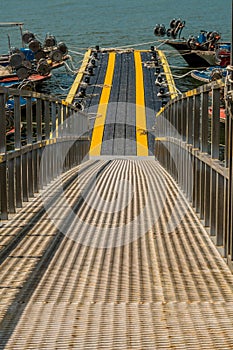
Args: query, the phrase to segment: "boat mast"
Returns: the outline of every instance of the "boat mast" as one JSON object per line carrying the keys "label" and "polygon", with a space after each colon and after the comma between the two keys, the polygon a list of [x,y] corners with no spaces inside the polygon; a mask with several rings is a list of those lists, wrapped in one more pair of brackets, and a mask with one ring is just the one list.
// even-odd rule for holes
{"label": "boat mast", "polygon": [[[22,47],[25,47],[25,45],[22,38],[23,36],[23,27],[24,23],[22,22],[0,22],[0,27],[19,27],[20,31],[21,38],[22,42]],[[9,34],[7,34],[8,38],[9,51],[11,49],[11,45],[10,38]]]}
{"label": "boat mast", "polygon": [[22,29],[23,24],[19,24],[21,37],[22,42],[22,46],[24,49],[25,45],[23,39],[23,27]]}
{"label": "boat mast", "polygon": [[9,53],[11,50],[11,45],[10,36],[11,35],[7,34],[8,42]]}

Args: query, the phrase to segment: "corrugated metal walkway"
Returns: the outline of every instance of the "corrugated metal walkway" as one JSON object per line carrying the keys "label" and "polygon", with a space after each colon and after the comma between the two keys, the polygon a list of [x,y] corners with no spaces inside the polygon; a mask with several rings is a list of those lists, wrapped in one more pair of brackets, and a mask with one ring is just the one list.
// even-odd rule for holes
{"label": "corrugated metal walkway", "polygon": [[[2,252],[0,296],[1,320],[1,348],[12,349],[204,349],[231,349],[233,344],[233,277],[193,212],[173,181],[154,160],[117,159],[110,161],[91,161],[63,176],[70,205],[73,209],[79,201],[81,189],[88,188],[88,195],[85,201],[79,205],[75,222],[68,220],[63,198],[55,200],[51,213],[44,212],[40,197],[35,200],[1,230]],[[63,233],[59,233],[62,226],[54,227],[49,219],[49,214],[63,222]],[[125,203],[119,212],[105,209],[114,200],[115,209]],[[51,197],[57,186],[56,181],[46,191]],[[27,222],[30,216],[37,219],[35,224]],[[174,227],[167,225],[171,218]],[[102,200],[95,198],[100,192]],[[129,182],[133,188],[127,191]],[[15,245],[9,246],[14,238]],[[88,224],[80,225],[80,220]],[[166,191],[166,199],[162,199]]]}
{"label": "corrugated metal walkway", "polygon": [[[176,184],[153,157],[124,156],[119,152],[120,157],[98,156],[71,170],[52,183],[0,229],[1,240],[0,253],[0,349],[137,349],[141,350],[148,349],[233,349],[233,276],[208,235]],[[63,189],[63,196],[57,195],[60,185]]]}

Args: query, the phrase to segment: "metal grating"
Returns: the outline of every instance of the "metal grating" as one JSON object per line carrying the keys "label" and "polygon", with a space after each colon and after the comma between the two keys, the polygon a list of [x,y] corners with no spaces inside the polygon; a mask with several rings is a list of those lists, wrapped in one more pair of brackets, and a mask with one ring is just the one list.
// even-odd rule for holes
{"label": "metal grating", "polygon": [[[174,349],[233,349],[233,277],[211,240],[173,180],[166,173],[155,160],[116,159],[91,162],[77,178],[74,173],[80,171],[80,166],[64,175],[64,181],[73,178],[65,189],[70,205],[75,206],[80,199],[80,191],[87,187],[89,197],[77,207],[76,215],[93,225],[94,229],[89,231],[77,221],[69,222],[65,236],[59,233],[55,227],[47,225],[49,221],[46,212],[5,258],[1,266],[0,304],[1,314],[1,348],[10,349]],[[104,211],[104,205],[111,202],[116,194],[118,204],[130,196],[128,204],[123,211],[112,213]],[[65,205],[59,198],[52,208],[56,219],[65,220]],[[142,208],[146,208],[143,218],[127,231],[126,224],[137,217]],[[99,201],[92,209],[88,203],[96,203],[96,189],[106,201]],[[72,224],[78,229],[79,235],[74,237],[76,242],[68,236],[73,232]],[[118,227],[118,236],[107,233],[106,228]],[[127,179],[137,190],[132,194],[128,189],[128,181],[122,183],[122,179]],[[153,221],[161,207],[162,196],[167,196],[157,221]],[[39,196],[33,202],[34,208],[40,207],[41,200]],[[14,226],[14,220],[8,223],[9,228]],[[30,204],[22,212],[30,211]],[[51,185],[55,192],[57,183]],[[49,187],[45,190],[52,195]],[[149,228],[145,233],[146,222]],[[22,228],[17,227],[18,235]],[[93,177],[97,179],[93,186]]]}

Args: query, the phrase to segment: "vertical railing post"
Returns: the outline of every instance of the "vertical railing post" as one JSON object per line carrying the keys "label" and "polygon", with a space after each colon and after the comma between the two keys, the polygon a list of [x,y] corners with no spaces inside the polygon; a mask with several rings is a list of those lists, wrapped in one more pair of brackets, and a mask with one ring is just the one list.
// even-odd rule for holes
{"label": "vertical railing post", "polygon": [[224,195],[225,197],[224,190],[224,178],[222,175],[218,174],[217,173],[216,192],[216,217],[215,221],[216,231],[216,245],[219,246],[223,246],[224,242],[223,241],[224,233],[223,235],[224,221]]}
{"label": "vertical railing post", "polygon": [[61,153],[62,151],[62,142],[60,142],[60,140],[62,136],[62,127],[63,129],[62,120],[62,105],[63,104],[59,103],[57,105],[57,124],[58,122],[57,137],[58,137],[56,146],[57,148],[58,155],[57,160],[57,165],[58,175],[60,174],[62,167],[62,163],[61,165],[62,159]]}
{"label": "vertical railing post", "polygon": [[57,127],[56,123],[57,121],[56,116],[56,112],[57,108],[56,107],[56,103],[54,100],[51,104],[51,111],[52,127],[52,136],[55,137],[56,137],[56,131]]}
{"label": "vertical railing post", "polygon": [[219,159],[219,143],[220,137],[220,89],[218,88],[213,88],[212,93],[212,109],[211,128],[211,158],[214,159]]}
{"label": "vertical railing post", "polygon": [[[219,159],[219,155],[220,131],[219,132],[220,126],[220,89],[215,87],[212,90],[212,105],[211,128],[211,160],[215,161]],[[216,236],[217,232],[216,220],[217,216],[218,204],[218,196],[217,192],[218,186],[218,176],[215,170],[211,167],[210,182],[210,194],[211,192],[210,201],[210,232],[211,236]]]}
{"label": "vertical railing post", "polygon": [[[56,103],[54,100],[51,104],[51,114],[52,132],[52,136],[55,140],[57,136],[57,108]],[[56,144],[54,143],[50,146],[51,150],[51,179],[56,177],[57,173],[56,166]]]}
{"label": "vertical railing post", "polygon": [[[45,140],[48,141],[50,138],[51,125],[50,112],[50,103],[48,99],[45,99],[44,102],[44,113],[45,131]],[[46,146],[47,148],[46,153],[47,151],[46,161],[47,162],[43,161],[43,174],[44,172],[43,181],[44,185],[47,185],[49,181],[50,175],[50,147],[49,143],[50,142],[46,142]]]}
{"label": "vertical railing post", "polygon": [[[208,153],[208,125],[209,120],[208,107],[209,93],[208,91],[204,91],[201,95],[201,127],[200,134],[201,132],[200,143],[200,149],[202,153]],[[205,201],[206,173],[206,169],[207,171],[206,165],[204,162],[200,162],[200,195],[199,193],[200,199],[200,218],[201,220],[205,218],[205,207],[204,205]]]}
{"label": "vertical railing post", "polygon": [[0,205],[1,219],[4,220],[8,218],[8,208],[7,187],[7,165],[6,160],[4,161],[3,162],[1,158],[6,155],[6,123],[5,104],[6,96],[7,95],[2,92],[0,94]]}
{"label": "vertical railing post", "polygon": [[58,122],[57,129],[57,137],[61,137],[62,120],[62,107],[60,103],[58,103],[57,106],[57,124]]}
{"label": "vertical railing post", "polygon": [[[66,139],[66,137],[68,133],[67,134],[68,126],[68,120],[67,122],[68,117],[68,113],[67,106],[65,105],[63,105],[63,127],[62,134],[63,138],[65,137]],[[67,168],[67,163],[68,155],[67,153],[66,157],[61,158],[64,159],[63,168],[65,171]],[[63,140],[64,142],[68,142],[67,140]],[[62,153],[63,151],[63,146],[62,148]]]}
{"label": "vertical railing post", "polygon": [[187,98],[187,128],[186,132],[187,136],[186,138],[189,145],[193,145],[193,96],[191,96]]}
{"label": "vertical railing post", "polygon": [[188,162],[187,164],[188,159],[188,155],[187,150],[185,147],[186,142],[186,138],[187,118],[187,113],[186,115],[187,109],[187,98],[183,96],[182,100],[181,119],[181,125],[182,145],[182,159],[181,163],[182,171],[182,188],[185,192],[186,191],[187,179],[188,167]]}
{"label": "vertical railing post", "polygon": [[50,105],[49,100],[45,99],[47,100],[44,100],[44,115],[45,131],[45,138],[47,141],[50,137]]}
{"label": "vertical railing post", "polygon": [[[201,113],[200,115],[201,101],[200,94],[196,94],[194,97],[194,110],[193,131],[193,143],[194,149],[199,150],[200,148],[200,119]],[[200,191],[200,164],[199,160],[195,155],[193,160],[194,174],[194,179],[193,200],[193,204],[195,208],[197,213],[201,212],[200,211],[200,197],[199,199]]]}
{"label": "vertical railing post", "polygon": [[[28,145],[32,146],[33,140],[33,135],[32,116],[32,99],[31,97],[27,97],[26,109],[26,113],[27,133],[27,145],[30,146]],[[28,193],[29,197],[33,197],[34,191],[33,185],[34,185],[33,181],[34,173],[33,169],[33,165],[32,148],[27,154],[28,158],[27,161],[28,165],[28,169],[27,173],[28,177]]]}
{"label": "vertical railing post", "polygon": [[193,128],[193,144],[194,148],[200,148],[200,105],[200,94],[196,94],[194,97],[194,111]]}
{"label": "vertical railing post", "polygon": [[[16,207],[18,208],[22,207],[22,157],[20,153],[16,158],[15,163],[15,176],[16,178],[15,185]],[[15,136],[15,149],[17,150],[21,149],[21,114],[20,101],[20,97],[19,95],[14,97],[14,116]]]}
{"label": "vertical railing post", "polygon": [[208,137],[209,117],[208,109],[209,101],[209,93],[208,91],[204,91],[201,96],[201,111],[200,109],[201,115],[201,144],[200,146],[201,152],[206,153],[208,153]]}
{"label": "vertical railing post", "polygon": [[42,103],[41,99],[38,98],[36,102],[36,128],[37,142],[41,142],[42,140]]}
{"label": "vertical railing post", "polygon": [[187,134],[186,136],[187,122],[187,98],[182,98],[182,102],[181,117],[181,131],[182,139],[185,143],[186,139]]}
{"label": "vertical railing post", "polygon": [[9,213],[13,214],[14,213],[16,212],[15,195],[15,160],[13,157],[12,159],[8,159],[8,179],[7,183],[8,187],[8,207]]}
{"label": "vertical railing post", "polygon": [[[43,134],[42,115],[42,100],[39,98],[37,98],[36,101],[36,139],[37,143],[41,143],[43,138]],[[42,174],[42,167],[41,160],[42,152],[42,148],[39,147],[36,151],[36,159],[35,161],[37,165],[37,186],[35,183],[35,190],[38,191],[43,188]]]}

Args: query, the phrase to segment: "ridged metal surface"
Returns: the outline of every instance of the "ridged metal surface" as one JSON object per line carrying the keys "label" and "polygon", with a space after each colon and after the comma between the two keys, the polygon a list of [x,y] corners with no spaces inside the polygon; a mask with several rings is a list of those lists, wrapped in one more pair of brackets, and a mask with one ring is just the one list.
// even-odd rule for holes
{"label": "ridged metal surface", "polygon": [[[64,182],[68,181],[64,191],[69,202],[76,212],[75,220],[66,224],[67,215],[64,201],[59,197],[53,204],[52,212],[57,219],[64,222],[65,236],[49,221],[48,213],[44,212],[21,239],[13,245],[8,254],[6,248],[10,245],[15,235],[19,236],[23,228],[42,207],[42,197],[38,196],[1,230],[1,240],[4,244],[0,253],[2,264],[0,270],[1,279],[0,290],[0,349],[152,349],[233,349],[233,276],[204,229],[175,183],[156,161],[149,159],[139,160],[133,159],[123,159],[90,161],[64,175]],[[45,190],[52,197],[57,188],[56,180]],[[111,213],[111,202],[116,208],[127,201],[126,206],[120,211]],[[81,192],[87,194],[86,201],[79,200]],[[81,224],[78,218],[89,224],[92,230]],[[118,234],[112,234],[110,229],[116,227]],[[128,225],[137,217],[133,226]],[[101,195],[102,200],[98,200],[97,193]],[[76,229],[79,234],[71,236]],[[142,219],[139,213],[144,209]],[[130,183],[134,190],[130,192]]]}

